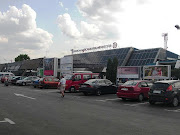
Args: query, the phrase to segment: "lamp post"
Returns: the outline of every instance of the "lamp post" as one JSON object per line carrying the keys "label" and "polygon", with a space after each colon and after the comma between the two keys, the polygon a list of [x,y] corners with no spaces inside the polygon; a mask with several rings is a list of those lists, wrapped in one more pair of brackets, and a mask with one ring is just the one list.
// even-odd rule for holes
{"label": "lamp post", "polygon": [[164,48],[166,51],[168,47],[167,46],[168,37],[168,33],[163,33],[162,35],[164,39]]}
{"label": "lamp post", "polygon": [[180,26],[179,25],[175,25],[175,29],[176,27],[178,31],[180,28]]}

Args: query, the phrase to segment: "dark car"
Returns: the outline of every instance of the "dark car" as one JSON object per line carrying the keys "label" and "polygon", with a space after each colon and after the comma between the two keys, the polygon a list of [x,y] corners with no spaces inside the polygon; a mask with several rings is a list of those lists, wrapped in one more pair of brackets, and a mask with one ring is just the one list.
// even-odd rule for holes
{"label": "dark car", "polygon": [[85,94],[83,95],[94,94],[95,94],[99,96],[99,95],[103,94],[112,93],[116,93],[117,91],[117,86],[113,84],[110,80],[106,79],[91,79],[89,80],[84,83],[80,85],[79,92],[81,92]]}
{"label": "dark car", "polygon": [[34,89],[35,88],[39,86],[39,82],[41,78],[36,79],[34,80],[32,86],[33,84]]}
{"label": "dark car", "polygon": [[150,90],[149,95],[149,103],[152,105],[156,103],[157,102],[169,103],[173,105],[172,106],[176,107],[176,105],[177,107],[180,101],[180,80],[165,80],[163,81],[158,81],[153,84]]}
{"label": "dark car", "polygon": [[14,76],[11,80],[11,84],[17,85],[16,84],[16,82],[19,80],[21,80],[25,78],[24,76]]}
{"label": "dark car", "polygon": [[41,78],[39,81],[39,86],[37,87],[42,88],[57,88],[58,87],[59,79],[55,77],[48,76],[48,77]]}
{"label": "dark car", "polygon": [[131,99],[137,99],[141,102],[144,98],[148,98],[148,93],[152,84],[151,82],[143,80],[130,80],[132,81],[127,81],[127,82],[120,86],[119,87],[117,93],[117,95],[118,97],[124,99],[122,100]]}

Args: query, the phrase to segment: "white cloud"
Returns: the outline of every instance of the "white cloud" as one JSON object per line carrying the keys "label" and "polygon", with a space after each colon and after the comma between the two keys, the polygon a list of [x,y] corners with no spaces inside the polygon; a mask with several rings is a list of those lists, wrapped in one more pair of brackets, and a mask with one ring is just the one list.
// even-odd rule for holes
{"label": "white cloud", "polygon": [[[22,9],[18,9],[14,6],[10,6],[8,11],[4,12],[0,12],[0,46],[2,50],[0,50],[1,55],[3,56],[3,55],[10,58],[11,57],[15,57],[21,53],[24,53],[24,50],[28,50],[34,54],[35,55],[31,57],[36,57],[36,50],[37,52],[46,48],[47,48],[52,45],[53,41],[52,40],[53,35],[44,30],[40,28],[37,28],[36,21],[36,12],[29,6],[25,4],[23,6],[22,4]],[[6,56],[6,55],[8,51],[9,56]]]}
{"label": "white cloud", "polygon": [[[169,33],[169,38],[168,42],[169,50],[179,54],[180,48],[176,48],[180,42],[177,37],[178,32],[173,26],[180,23],[180,18],[178,18],[178,14],[180,11],[179,4],[180,6],[180,1],[178,0],[170,1],[172,0],[112,0],[105,0],[101,1],[93,0],[77,0],[77,6],[80,12],[84,17],[87,22],[98,27],[99,31],[104,32],[103,37],[105,39],[116,41],[123,47],[131,46],[142,49],[144,48],[148,48],[163,47],[163,39],[161,35],[162,33],[167,32]],[[88,30],[86,34],[88,34]]]}
{"label": "white cloud", "polygon": [[77,28],[76,23],[73,21],[72,20],[69,14],[67,13],[66,13],[62,15],[59,15],[57,21],[58,21],[58,25],[63,33],[68,36],[73,37],[71,38],[76,38],[80,37],[80,33],[78,29]]}
{"label": "white cloud", "polygon": [[61,2],[59,2],[59,4],[62,8],[63,7],[63,3]]}

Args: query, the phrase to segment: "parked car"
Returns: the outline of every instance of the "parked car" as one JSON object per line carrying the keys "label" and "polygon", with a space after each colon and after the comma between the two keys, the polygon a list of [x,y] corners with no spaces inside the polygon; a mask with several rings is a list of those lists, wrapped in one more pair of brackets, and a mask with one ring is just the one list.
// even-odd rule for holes
{"label": "parked car", "polygon": [[137,99],[141,102],[144,98],[148,98],[148,93],[152,84],[151,82],[143,80],[130,80],[132,81],[128,81],[123,84],[124,85],[119,86],[117,93],[117,95],[118,97],[124,99],[122,100],[131,99]]}
{"label": "parked car", "polygon": [[85,95],[92,94],[96,94],[98,96],[102,95],[100,94],[116,93],[117,91],[117,86],[113,84],[110,80],[106,79],[91,79],[89,80],[84,83],[80,85],[79,92],[85,93],[83,94]]}
{"label": "parked car", "polygon": [[25,78],[24,76],[14,76],[11,80],[11,84],[17,85],[16,84],[16,82],[19,80],[21,80]]}
{"label": "parked car", "polygon": [[176,107],[176,105],[177,107],[180,101],[180,80],[165,80],[163,81],[158,81],[153,84],[150,90],[149,95],[149,103],[152,105],[156,103],[157,102],[169,103],[173,105],[172,106]]}
{"label": "parked car", "polygon": [[29,76],[27,77],[23,78],[25,79],[19,80],[15,83],[18,85],[27,85],[32,84],[33,81],[39,78],[40,77],[34,76]]}
{"label": "parked car", "polygon": [[5,76],[16,76],[11,72],[0,72],[0,79]]}
{"label": "parked car", "polygon": [[95,79],[99,78],[99,73],[72,73],[74,74],[67,75],[65,76],[66,82],[66,84],[65,91],[74,92],[76,92],[79,88],[80,84],[84,83],[85,82],[90,79]]}
{"label": "parked car", "polygon": [[10,72],[2,72],[0,73],[1,77],[1,83],[4,83],[5,79],[5,77],[7,77],[9,82],[11,81],[12,77],[14,77],[14,74]]}
{"label": "parked car", "polygon": [[55,77],[48,76],[48,77],[41,78],[39,81],[39,86],[37,87],[42,88],[57,88],[58,87],[59,79]]}
{"label": "parked car", "polygon": [[34,80],[32,86],[33,84],[34,89],[35,88],[39,86],[39,82],[41,78],[36,79]]}

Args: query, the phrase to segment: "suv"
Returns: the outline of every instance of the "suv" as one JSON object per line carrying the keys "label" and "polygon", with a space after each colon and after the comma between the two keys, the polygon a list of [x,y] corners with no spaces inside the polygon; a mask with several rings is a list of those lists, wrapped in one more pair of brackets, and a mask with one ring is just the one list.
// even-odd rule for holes
{"label": "suv", "polygon": [[178,104],[180,100],[180,80],[165,80],[163,81],[158,81],[153,84],[150,90],[149,95],[149,103],[152,105],[156,103],[157,102],[171,103],[174,107],[178,106]]}
{"label": "suv", "polygon": [[122,98],[122,100],[131,99],[137,99],[141,102],[144,98],[148,98],[148,93],[152,84],[151,82],[143,80],[130,80],[132,81],[127,81],[127,82],[120,86],[119,87],[117,92],[117,96],[120,98]]}

